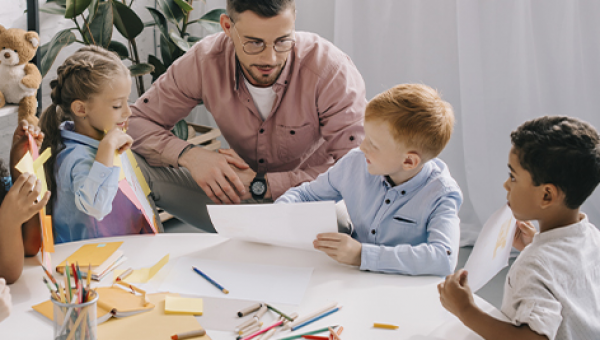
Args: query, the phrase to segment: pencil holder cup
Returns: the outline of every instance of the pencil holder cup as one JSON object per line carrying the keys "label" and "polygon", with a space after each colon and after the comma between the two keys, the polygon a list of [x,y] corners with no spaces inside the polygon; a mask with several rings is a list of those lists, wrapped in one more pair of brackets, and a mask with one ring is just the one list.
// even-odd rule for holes
{"label": "pencil holder cup", "polygon": [[53,339],[58,340],[79,340],[83,339],[88,340],[97,340],[97,307],[98,295],[94,290],[90,290],[90,295],[86,302],[82,303],[64,303],[57,301],[53,298],[51,300],[53,303],[53,317],[54,335]]}

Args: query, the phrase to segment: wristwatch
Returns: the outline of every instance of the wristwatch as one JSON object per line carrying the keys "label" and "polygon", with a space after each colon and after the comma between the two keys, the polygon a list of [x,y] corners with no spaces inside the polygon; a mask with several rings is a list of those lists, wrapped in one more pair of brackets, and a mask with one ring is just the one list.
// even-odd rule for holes
{"label": "wristwatch", "polygon": [[259,173],[258,172],[256,176],[253,180],[250,185],[250,191],[251,193],[253,198],[257,200],[259,199],[263,199],[266,193],[267,189],[267,182],[264,176],[264,174]]}

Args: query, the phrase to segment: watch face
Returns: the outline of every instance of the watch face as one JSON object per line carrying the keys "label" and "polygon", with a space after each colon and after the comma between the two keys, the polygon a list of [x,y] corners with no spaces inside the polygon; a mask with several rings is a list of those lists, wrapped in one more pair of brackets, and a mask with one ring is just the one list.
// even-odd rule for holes
{"label": "watch face", "polygon": [[251,188],[252,192],[256,195],[261,195],[265,193],[266,189],[266,187],[264,183],[260,181],[256,181],[252,183]]}

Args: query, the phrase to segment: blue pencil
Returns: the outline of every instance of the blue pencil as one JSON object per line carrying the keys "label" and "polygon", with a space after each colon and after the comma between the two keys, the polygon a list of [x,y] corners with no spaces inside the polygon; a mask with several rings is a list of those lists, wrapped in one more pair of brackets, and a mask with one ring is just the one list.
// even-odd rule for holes
{"label": "blue pencil", "polygon": [[293,327],[292,327],[291,331],[294,331],[300,328],[327,316],[339,310],[342,306],[339,306],[326,312],[320,315],[314,317],[308,320]]}
{"label": "blue pencil", "polygon": [[228,295],[229,291],[220,285],[208,276],[198,269],[196,267],[192,266],[192,269],[216,287],[224,293]]}

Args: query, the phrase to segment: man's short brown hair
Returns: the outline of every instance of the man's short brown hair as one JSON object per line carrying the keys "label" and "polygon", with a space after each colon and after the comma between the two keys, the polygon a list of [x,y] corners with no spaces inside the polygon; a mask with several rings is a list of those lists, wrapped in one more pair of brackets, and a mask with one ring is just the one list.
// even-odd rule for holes
{"label": "man's short brown hair", "polygon": [[403,143],[410,148],[416,148],[422,158],[428,160],[436,157],[444,148],[450,139],[453,130],[454,120],[453,110],[450,104],[442,100],[437,91],[428,86],[420,84],[400,84],[374,97],[367,105],[365,115],[365,121],[380,120],[389,124],[392,134],[397,142]]}

